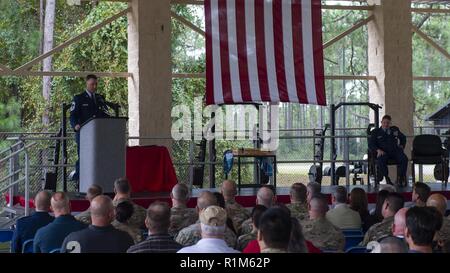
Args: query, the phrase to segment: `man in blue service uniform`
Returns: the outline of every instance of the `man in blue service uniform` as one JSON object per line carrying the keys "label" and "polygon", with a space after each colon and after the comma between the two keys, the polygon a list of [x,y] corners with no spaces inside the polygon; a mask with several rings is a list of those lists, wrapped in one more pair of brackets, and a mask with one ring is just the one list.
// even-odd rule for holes
{"label": "man in blue service uniform", "polygon": [[395,126],[391,126],[391,118],[388,114],[382,117],[381,126],[373,130],[369,141],[369,148],[372,152],[376,152],[377,162],[378,167],[385,178],[387,183],[393,185],[388,175],[388,159],[394,159],[399,167],[399,171],[397,184],[401,185],[406,184],[406,176],[408,159],[403,150],[406,144],[406,138],[404,134],[400,132],[399,128]]}
{"label": "man in blue service uniform", "polygon": [[96,117],[110,117],[107,113],[108,108],[105,100],[103,96],[99,94],[96,94],[97,86],[98,81],[96,75],[88,75],[86,78],[86,90],[82,93],[74,96],[70,110],[70,123],[75,132],[75,137],[77,145],[77,149],[78,159],[76,163],[76,171],[72,178],[74,180],[79,180],[79,174],[80,132],[81,125],[91,118]]}

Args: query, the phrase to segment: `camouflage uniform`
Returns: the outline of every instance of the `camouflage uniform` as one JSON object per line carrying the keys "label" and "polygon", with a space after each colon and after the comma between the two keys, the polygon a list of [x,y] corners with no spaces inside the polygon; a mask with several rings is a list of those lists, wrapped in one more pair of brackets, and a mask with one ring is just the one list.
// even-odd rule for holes
{"label": "camouflage uniform", "polygon": [[89,207],[88,209],[76,215],[75,218],[77,220],[88,225],[92,224],[91,223],[91,215]]}
{"label": "camouflage uniform", "polygon": [[242,223],[239,233],[241,235],[243,235],[251,233],[253,229],[253,225],[252,218],[250,218],[246,220]]}
{"label": "camouflage uniform", "polygon": [[241,227],[242,223],[250,217],[250,213],[242,206],[234,200],[227,200],[225,203],[226,210],[228,217],[232,220],[234,227],[236,231]]}
{"label": "camouflage uniform", "polygon": [[293,203],[286,205],[289,209],[291,212],[291,216],[296,218],[301,222],[309,219],[309,215],[308,210],[306,203],[294,202]]}
{"label": "camouflage uniform", "polygon": [[360,245],[365,246],[370,242],[373,241],[377,241],[382,238],[387,236],[391,236],[392,234],[392,225],[394,221],[394,216],[386,218],[381,222],[376,224],[369,228],[364,237],[364,239]]}
{"label": "camouflage uniform", "polygon": [[[196,244],[201,238],[202,240],[201,234],[201,230],[200,221],[197,221],[196,223],[189,226],[181,230],[178,234],[175,240],[178,243],[184,246],[190,246]],[[225,241],[229,247],[234,248],[236,243],[236,235],[229,229],[231,228],[226,227],[225,234]]]}
{"label": "camouflage uniform", "polygon": [[436,233],[435,237],[436,241],[441,241],[444,243],[449,242],[450,240],[450,218],[445,218],[444,216],[443,221],[443,223],[441,229]]}
{"label": "camouflage uniform", "polygon": [[185,206],[181,206],[177,207],[172,207],[171,210],[171,216],[170,221],[169,234],[174,237],[176,237],[176,236],[180,230],[193,224],[198,220],[198,215],[195,209],[188,208]]}
{"label": "camouflage uniform", "polygon": [[129,220],[129,225],[137,228],[140,229],[145,227],[146,209],[134,203],[131,199],[126,199],[125,198],[121,199],[112,201],[115,208],[119,203],[126,201],[130,202],[133,206],[133,214]]}
{"label": "camouflage uniform", "polygon": [[129,224],[120,223],[119,221],[115,220],[111,223],[113,227],[117,229],[128,233],[133,240],[135,244],[141,242],[142,240],[142,235],[140,229],[127,225]]}
{"label": "camouflage uniform", "polygon": [[287,253],[287,250],[282,249],[270,248],[265,248],[265,249],[260,252],[263,253]]}
{"label": "camouflage uniform", "polygon": [[303,232],[305,239],[309,241],[316,247],[322,250],[332,250],[343,251],[345,246],[345,238],[341,230],[333,225],[330,221],[323,217],[323,218],[311,220],[307,220],[303,222]]}
{"label": "camouflage uniform", "polygon": [[257,233],[255,232],[250,232],[252,233],[245,234],[238,237],[236,247],[237,250],[241,251],[247,246],[249,242],[255,240],[257,236]]}

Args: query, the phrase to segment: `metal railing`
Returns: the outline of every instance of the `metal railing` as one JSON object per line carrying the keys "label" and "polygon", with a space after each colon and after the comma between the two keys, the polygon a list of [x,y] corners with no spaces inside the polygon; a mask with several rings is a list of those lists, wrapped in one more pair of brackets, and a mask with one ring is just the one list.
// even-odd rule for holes
{"label": "metal railing", "polygon": [[[350,167],[356,162],[367,164],[367,160],[362,157],[367,151],[367,136],[364,131],[368,128],[355,128],[337,129],[337,136],[326,135],[322,137],[313,133],[322,128],[305,128],[303,129],[279,129],[280,149],[277,153],[279,174],[277,178],[277,184],[281,186],[288,186],[293,182],[308,180],[308,169],[312,164],[323,163],[324,167],[331,163],[335,163],[346,166],[345,184],[350,184],[352,172]],[[42,181],[44,176],[44,169],[63,167],[73,169],[76,157],[75,143],[73,137],[53,137],[54,133],[0,133],[4,135],[4,139],[12,143],[11,147],[0,152],[0,157],[8,153],[15,147],[20,147],[20,143],[34,142],[33,147],[27,145],[27,162],[29,185],[28,191],[36,192],[42,189]],[[217,149],[217,160],[207,160],[199,163],[195,158],[196,154],[196,145],[194,141],[188,140],[176,141],[166,137],[141,137],[129,136],[127,140],[139,140],[158,143],[166,140],[173,144],[171,148],[173,163],[179,180],[193,183],[193,166],[217,166],[216,178],[221,180],[222,157],[223,151],[227,148],[252,147],[252,140],[242,140],[229,142],[220,140],[216,141]],[[69,148],[69,159],[66,164],[55,162],[44,162],[42,158],[48,157],[52,151],[48,147],[52,146],[57,140],[66,140]],[[314,142],[321,137],[325,139],[325,151],[323,160],[315,160],[313,152]],[[417,165],[419,181],[432,180],[433,172],[428,168],[426,172],[423,165]],[[418,134],[425,132],[429,133],[441,129],[448,129],[448,126],[424,126],[414,128]],[[338,157],[334,159],[330,157],[330,138],[339,141]],[[246,183],[252,178],[252,168],[254,161],[241,162],[247,171]],[[11,181],[10,172],[4,174],[0,172],[0,189],[4,188],[3,184],[7,179]],[[62,171],[58,171],[57,178],[59,190],[61,190]],[[208,183],[208,171],[205,167],[204,184]],[[68,186],[68,191],[74,191],[77,185],[73,184]],[[324,184],[331,183],[331,178],[325,177]],[[408,135],[409,140],[416,135]],[[442,137],[449,137],[446,135],[438,135]],[[287,147],[292,145],[293,149]],[[11,176],[17,178],[16,174]]]}
{"label": "metal railing", "polygon": [[[36,145],[36,142],[27,143],[23,140],[20,139],[9,148],[0,152],[3,157],[0,160],[0,166],[4,166],[7,162],[9,163],[8,174],[4,176],[0,176],[0,192],[4,198],[4,192],[8,191],[8,196],[9,200],[6,211],[15,214],[17,212],[11,208],[14,206],[14,198],[17,188],[22,186],[24,190],[25,205],[24,208],[25,215],[28,216],[30,212],[29,204],[30,196],[30,186],[29,171],[30,167],[29,156],[29,149]],[[2,185],[6,183],[6,185]]]}

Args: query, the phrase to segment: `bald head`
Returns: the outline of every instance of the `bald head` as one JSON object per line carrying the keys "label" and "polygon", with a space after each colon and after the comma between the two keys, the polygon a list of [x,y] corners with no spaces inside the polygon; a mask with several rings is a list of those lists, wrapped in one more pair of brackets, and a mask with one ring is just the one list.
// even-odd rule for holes
{"label": "bald head", "polygon": [[406,213],[408,210],[408,208],[403,208],[398,211],[397,212],[394,217],[394,222],[392,228],[392,232],[394,236],[404,236],[404,232],[406,225]]}
{"label": "bald head", "polygon": [[328,205],[328,201],[326,197],[322,194],[317,194],[312,197],[309,204],[310,208],[309,209],[310,217],[311,219],[315,219],[325,217],[326,213],[329,209]]}
{"label": "bald head", "polygon": [[112,202],[111,198],[105,195],[99,195],[92,200],[90,209],[92,221],[92,224],[96,226],[106,226],[110,224],[113,220],[115,217],[113,202]]}
{"label": "bald head", "polygon": [[215,196],[212,192],[208,191],[205,191],[201,192],[197,200],[197,208],[200,210],[205,209],[210,206],[217,205],[217,200]]}
{"label": "bald head", "polygon": [[234,181],[230,180],[224,180],[222,186],[221,190],[223,197],[224,195],[225,200],[230,200],[234,199],[237,193],[237,189],[236,184]]}
{"label": "bald head", "polygon": [[90,202],[97,196],[102,194],[103,192],[102,187],[98,185],[94,184],[90,186],[87,191],[86,198]]}
{"label": "bald head", "polygon": [[51,202],[50,204],[51,195],[49,192],[45,191],[41,191],[36,194],[34,201],[36,209],[36,210],[40,211],[44,211],[48,212],[50,209]]}
{"label": "bald head", "polygon": [[272,190],[270,188],[266,187],[262,187],[258,190],[257,195],[257,204],[265,206],[266,208],[270,208],[273,204],[274,198],[274,194]]}
{"label": "bald head", "polygon": [[426,202],[426,206],[434,207],[444,216],[447,208],[447,201],[446,197],[441,194],[436,193],[429,196]]}
{"label": "bald head", "polygon": [[187,202],[189,198],[189,189],[187,185],[183,183],[178,183],[172,188],[171,197],[171,198],[176,200],[180,202]]}
{"label": "bald head", "polygon": [[67,195],[63,192],[57,192],[52,196],[51,201],[51,208],[55,215],[57,217],[61,215],[65,215],[70,214],[70,201]]}

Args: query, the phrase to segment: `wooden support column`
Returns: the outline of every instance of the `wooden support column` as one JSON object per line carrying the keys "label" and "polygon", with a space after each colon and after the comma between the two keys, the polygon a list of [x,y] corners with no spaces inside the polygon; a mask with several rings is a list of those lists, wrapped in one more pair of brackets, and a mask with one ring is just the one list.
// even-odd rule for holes
{"label": "wooden support column", "polygon": [[[170,0],[149,1],[145,0],[131,0],[129,4],[132,10],[128,13],[128,71],[134,75],[128,79],[129,128],[129,135],[133,136],[171,139],[171,112],[172,102],[171,79],[171,29]],[[130,145],[166,145],[170,151],[171,140],[147,140],[131,140]]]}
{"label": "wooden support column", "polygon": [[[380,112],[380,121],[382,115],[387,114],[391,115],[393,119],[393,124],[399,127],[404,134],[409,135],[413,135],[413,115],[414,107],[413,86],[412,65],[411,0],[368,0],[369,5],[374,5],[373,11],[368,13],[374,15],[374,19],[368,23],[368,51],[369,75],[376,76],[376,81],[369,81],[369,101],[383,106]],[[408,139],[408,144],[405,150],[406,155],[410,158],[412,139]],[[390,172],[391,178],[395,179],[394,173]]]}

